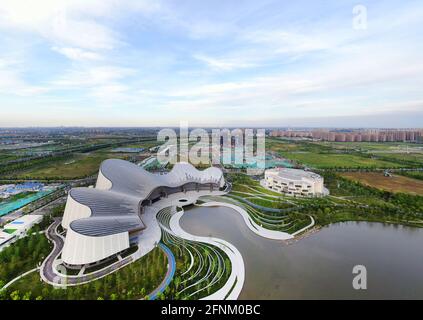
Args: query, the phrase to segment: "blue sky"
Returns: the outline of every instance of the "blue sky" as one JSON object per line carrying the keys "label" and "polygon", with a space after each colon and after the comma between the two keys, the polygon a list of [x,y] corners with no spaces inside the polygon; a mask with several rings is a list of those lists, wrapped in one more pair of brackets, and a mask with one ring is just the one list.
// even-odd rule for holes
{"label": "blue sky", "polygon": [[[0,0],[0,126],[176,126],[181,121],[188,121],[190,125],[213,126],[328,126],[423,127],[423,1],[341,1],[337,0],[315,1],[226,1],[214,0],[210,1],[78,0],[73,1],[55,0]],[[353,28],[353,7],[363,4],[367,10],[367,28],[361,29]]]}

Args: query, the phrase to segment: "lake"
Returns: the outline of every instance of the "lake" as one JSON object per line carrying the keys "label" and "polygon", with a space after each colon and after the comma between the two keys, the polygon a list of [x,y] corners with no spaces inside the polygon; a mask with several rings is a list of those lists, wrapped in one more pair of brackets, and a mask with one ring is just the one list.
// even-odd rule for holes
{"label": "lake", "polygon": [[[412,299],[423,299],[423,229],[414,228],[377,223],[351,222],[333,224],[299,241],[288,245],[280,241],[266,239],[252,233],[245,225],[241,217],[233,209],[222,207],[193,207],[186,210],[180,224],[187,232],[201,236],[212,236],[226,240],[236,246],[243,256],[246,270],[245,283],[239,299]],[[367,269],[367,290],[354,290],[352,286],[353,275],[352,270],[355,265],[364,265]]]}

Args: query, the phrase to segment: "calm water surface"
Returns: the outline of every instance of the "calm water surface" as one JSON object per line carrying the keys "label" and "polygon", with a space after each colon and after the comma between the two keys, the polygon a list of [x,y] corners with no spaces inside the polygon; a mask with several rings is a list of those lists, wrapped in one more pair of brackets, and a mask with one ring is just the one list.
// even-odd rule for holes
{"label": "calm water surface", "polygon": [[[243,256],[246,270],[246,279],[239,299],[343,299],[350,298],[355,299],[394,298],[401,299],[410,298],[423,299],[423,229],[413,228],[376,223],[352,222],[334,224],[302,240],[290,245],[285,245],[279,241],[270,240],[257,236],[246,227],[241,217],[233,209],[222,207],[207,208],[195,207],[187,210],[181,220],[181,225],[186,231],[199,236],[212,236],[226,240],[236,246]],[[359,263],[367,267],[368,289],[357,291],[352,288],[352,268]]]}

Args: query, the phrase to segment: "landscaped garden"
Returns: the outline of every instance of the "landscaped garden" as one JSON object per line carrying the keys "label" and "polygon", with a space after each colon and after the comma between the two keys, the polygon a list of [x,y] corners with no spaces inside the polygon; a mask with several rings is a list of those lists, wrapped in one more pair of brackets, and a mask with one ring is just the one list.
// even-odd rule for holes
{"label": "landscaped garden", "polygon": [[69,286],[64,289],[56,288],[40,280],[40,276],[39,272],[34,272],[24,277],[2,292],[2,298],[18,300],[22,299],[85,300],[118,300],[149,299],[148,294],[159,285],[166,275],[167,269],[167,259],[161,248],[155,248],[145,256],[115,272],[97,280],[88,283],[75,286]]}
{"label": "landscaped garden", "polygon": [[[423,196],[400,193],[393,193],[364,185],[360,182],[352,181],[336,173],[320,172],[324,177],[326,186],[330,191],[330,196],[319,198],[298,198],[286,196],[264,188],[257,181],[246,175],[240,174],[230,174],[233,185],[231,193],[224,197],[218,197],[224,201],[229,201],[243,207],[255,222],[267,229],[283,231],[290,233],[306,225],[310,215],[315,219],[317,225],[324,225],[344,221],[367,221],[395,223],[423,227]],[[281,213],[267,212],[252,206],[248,202],[273,209],[281,209]],[[288,230],[286,225],[289,220],[296,226]]]}
{"label": "landscaped garden", "polygon": [[176,260],[176,272],[172,281],[163,294],[163,298],[172,299],[199,299],[209,295],[222,287],[227,281],[231,273],[231,262],[222,249],[210,244],[183,239],[169,232],[169,222],[171,218],[171,207],[161,210],[157,215],[157,219],[164,228],[162,228],[162,242],[172,250]]}

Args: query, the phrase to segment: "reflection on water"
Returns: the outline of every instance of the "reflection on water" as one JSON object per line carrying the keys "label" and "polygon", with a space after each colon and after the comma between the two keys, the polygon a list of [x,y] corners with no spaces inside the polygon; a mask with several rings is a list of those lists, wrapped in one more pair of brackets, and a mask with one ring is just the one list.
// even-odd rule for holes
{"label": "reflection on water", "polygon": [[[404,227],[377,223],[353,222],[335,224],[325,228],[309,237],[287,246],[283,242],[265,239],[254,234],[246,227],[241,217],[233,209],[222,207],[208,208],[195,207],[186,211],[181,220],[182,228],[193,234],[203,236],[212,236],[226,240],[235,245],[243,255],[246,271],[246,279],[239,299],[343,299],[350,298],[354,299],[393,298],[401,299],[410,298],[423,299],[423,229]],[[353,275],[352,270],[358,263],[367,267],[368,289],[359,291],[353,289],[352,284]]]}

